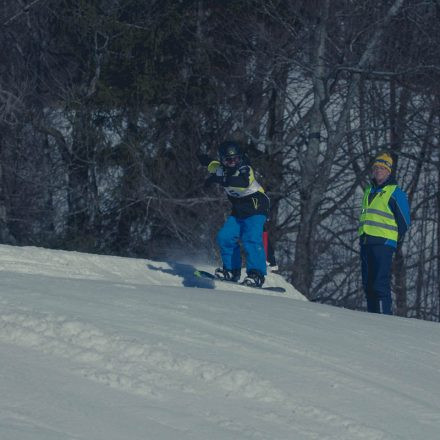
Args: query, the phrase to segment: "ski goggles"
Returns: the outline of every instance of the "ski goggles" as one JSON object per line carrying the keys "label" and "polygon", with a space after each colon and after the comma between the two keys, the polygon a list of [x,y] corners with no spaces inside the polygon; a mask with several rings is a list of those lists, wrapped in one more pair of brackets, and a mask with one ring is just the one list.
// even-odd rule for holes
{"label": "ski goggles", "polygon": [[241,156],[237,155],[232,155],[234,156],[226,156],[222,161],[224,165],[231,166],[237,166],[241,161]]}

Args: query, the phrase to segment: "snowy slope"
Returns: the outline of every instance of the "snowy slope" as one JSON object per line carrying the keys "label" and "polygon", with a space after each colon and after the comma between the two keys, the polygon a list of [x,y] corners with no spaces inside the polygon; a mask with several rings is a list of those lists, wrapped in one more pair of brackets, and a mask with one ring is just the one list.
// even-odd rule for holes
{"label": "snowy slope", "polygon": [[[209,281],[192,279],[193,265],[186,263],[164,263],[41,249],[0,246],[0,440],[103,439],[127,440],[304,439],[438,439],[440,430],[440,326],[435,323],[361,313],[310,303],[292,288],[284,295],[266,293],[245,287],[228,285],[214,286]],[[271,274],[267,284],[289,286],[279,277]]]}

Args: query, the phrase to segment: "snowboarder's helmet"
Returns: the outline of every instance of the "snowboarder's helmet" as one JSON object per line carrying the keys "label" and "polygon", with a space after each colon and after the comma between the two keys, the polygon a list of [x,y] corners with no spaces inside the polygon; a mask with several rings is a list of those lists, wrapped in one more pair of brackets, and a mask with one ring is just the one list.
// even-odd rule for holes
{"label": "snowboarder's helmet", "polygon": [[218,153],[221,163],[226,166],[231,167],[235,167],[241,164],[243,155],[240,147],[237,142],[233,141],[226,141],[219,145]]}

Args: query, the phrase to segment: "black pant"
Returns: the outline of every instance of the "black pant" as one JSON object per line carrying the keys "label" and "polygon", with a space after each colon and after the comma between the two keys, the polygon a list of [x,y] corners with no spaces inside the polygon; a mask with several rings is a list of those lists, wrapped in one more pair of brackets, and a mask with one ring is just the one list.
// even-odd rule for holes
{"label": "black pant", "polygon": [[361,244],[361,258],[362,280],[367,302],[367,311],[374,313],[392,314],[391,281],[391,271],[392,259],[395,249],[391,246],[375,244],[370,245],[366,244]]}

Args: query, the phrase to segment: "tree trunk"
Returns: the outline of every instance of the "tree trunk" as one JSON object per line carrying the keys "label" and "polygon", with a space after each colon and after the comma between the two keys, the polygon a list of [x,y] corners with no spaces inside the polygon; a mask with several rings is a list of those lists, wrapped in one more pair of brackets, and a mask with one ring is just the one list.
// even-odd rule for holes
{"label": "tree trunk", "polygon": [[95,232],[93,228],[94,211],[97,209],[92,182],[94,146],[92,140],[92,128],[90,124],[91,115],[86,111],[81,109],[76,112],[73,126],[72,141],[72,150],[68,167],[68,219],[67,223],[68,227],[67,237],[68,241],[76,243],[85,250],[89,250],[94,246],[89,241],[91,237],[95,237]]}
{"label": "tree trunk", "polygon": [[301,168],[300,193],[300,219],[296,243],[294,260],[291,277],[292,284],[305,296],[309,296],[313,277],[313,239],[317,224],[316,219],[318,212],[318,207],[321,201],[322,193],[316,191],[317,173],[319,165],[321,134],[323,123],[323,106],[325,98],[325,85],[324,81],[325,73],[324,57],[326,45],[328,12],[329,8],[329,0],[325,0],[316,26],[312,57],[313,73],[313,87],[314,99],[312,108],[310,112],[308,142],[305,150],[300,155],[299,160]]}
{"label": "tree trunk", "polygon": [[[437,175],[437,195],[436,200],[437,208],[436,213],[437,211],[437,253],[436,257],[437,263],[437,275],[436,273],[437,281],[437,286],[440,285],[440,164],[438,164]],[[437,302],[438,306],[437,315],[439,323],[440,321],[440,290],[439,288]]]}
{"label": "tree trunk", "polygon": [[4,244],[15,244],[16,242],[15,238],[11,234],[7,222],[7,202],[6,198],[5,189],[7,186],[5,183],[5,178],[3,170],[3,160],[1,160],[2,154],[2,138],[0,135],[0,242]]}

